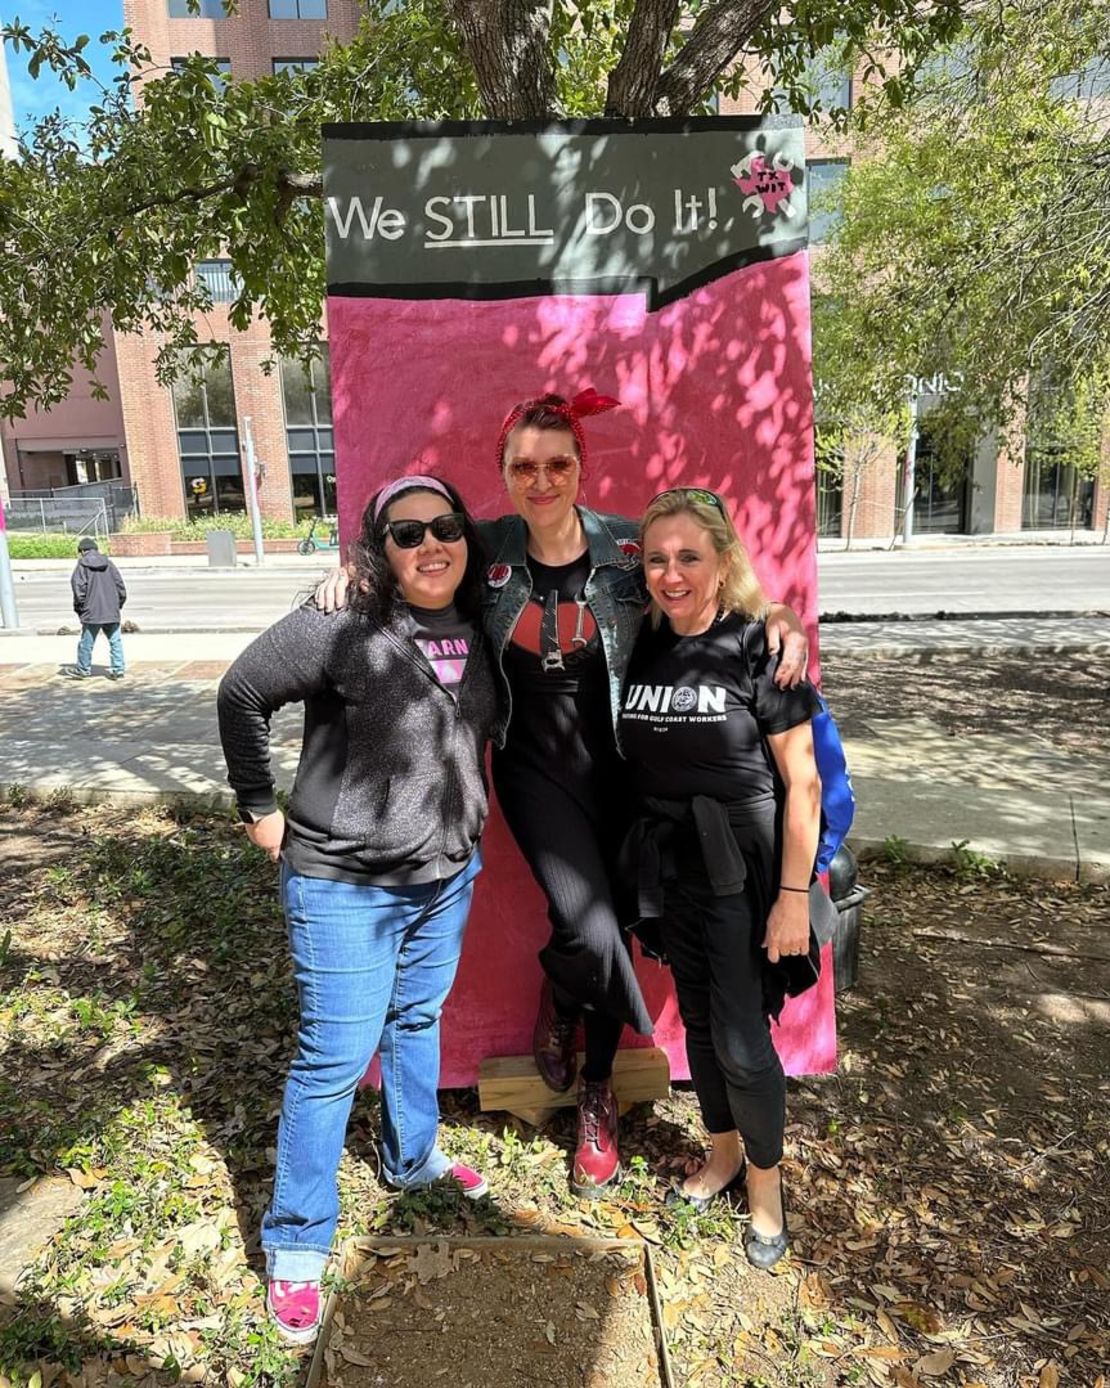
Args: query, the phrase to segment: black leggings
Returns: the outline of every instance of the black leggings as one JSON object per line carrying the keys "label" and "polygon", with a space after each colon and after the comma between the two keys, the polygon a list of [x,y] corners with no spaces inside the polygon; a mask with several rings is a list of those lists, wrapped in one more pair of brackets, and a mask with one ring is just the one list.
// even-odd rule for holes
{"label": "black leggings", "polygon": [[590,1009],[583,1012],[579,1004],[559,989],[553,988],[555,1008],[561,1017],[577,1019],[581,1013],[584,1033],[585,1049],[581,1077],[588,1081],[600,1081],[610,1077],[623,1026],[621,1021],[595,1009]]}
{"label": "black leggings", "polygon": [[760,1168],[773,1167],[782,1159],[786,1087],[782,1065],[772,1043],[764,999],[762,941],[765,924],[751,889],[736,895],[715,898],[706,879],[684,875],[682,880],[666,883],[661,932],[674,977],[681,1015],[684,1023],[690,1071],[705,1126],[712,1134],[739,1130],[749,1159]]}

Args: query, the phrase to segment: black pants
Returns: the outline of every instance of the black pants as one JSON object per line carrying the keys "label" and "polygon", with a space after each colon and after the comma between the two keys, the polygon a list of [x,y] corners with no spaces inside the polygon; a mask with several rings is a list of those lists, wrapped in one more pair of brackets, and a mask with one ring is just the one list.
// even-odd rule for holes
{"label": "black pants", "polygon": [[685,1026],[688,1062],[705,1126],[711,1133],[739,1130],[749,1159],[758,1167],[769,1168],[781,1161],[785,1120],[785,1075],[771,1039],[764,997],[762,939],[766,922],[752,887],[737,895],[715,898],[705,877],[683,873],[680,879],[666,882],[661,932],[674,977],[681,1015]]}
{"label": "black pants", "polygon": [[625,1021],[643,1034],[650,1034],[652,1026],[614,904],[612,876],[623,832],[623,822],[614,816],[608,825],[585,810],[582,799],[553,781],[515,768],[511,774],[495,761],[495,784],[506,821],[546,898],[552,935],[539,958],[553,985],[560,1010],[584,1009],[587,1060],[582,1074],[588,1079],[602,1079],[609,1073]]}

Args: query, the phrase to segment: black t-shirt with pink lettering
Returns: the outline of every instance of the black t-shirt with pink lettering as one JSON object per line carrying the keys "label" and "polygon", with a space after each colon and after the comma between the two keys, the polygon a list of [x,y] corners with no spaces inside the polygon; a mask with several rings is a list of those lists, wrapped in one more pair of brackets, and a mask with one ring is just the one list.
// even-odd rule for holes
{"label": "black t-shirt with pink lettering", "polygon": [[621,737],[636,790],[641,794],[670,800],[705,795],[732,804],[773,803],[774,777],[762,739],[811,719],[819,710],[817,695],[808,681],[789,691],[778,688],[772,681],[777,662],[768,655],[764,626],[739,614],[727,614],[701,635],[678,636],[664,619],[657,630],[646,621],[632,657],[622,699]]}
{"label": "black t-shirt with pink lettering", "polygon": [[409,606],[412,623],[412,639],[428,661],[442,687],[454,696],[463,678],[468,657],[475,638],[475,623],[460,617],[453,604],[442,609],[432,610]]}

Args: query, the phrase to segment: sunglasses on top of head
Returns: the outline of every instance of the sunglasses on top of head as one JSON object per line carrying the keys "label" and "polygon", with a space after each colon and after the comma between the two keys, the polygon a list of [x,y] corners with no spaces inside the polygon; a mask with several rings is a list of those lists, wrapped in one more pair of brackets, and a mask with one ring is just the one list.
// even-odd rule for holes
{"label": "sunglasses on top of head", "polygon": [[675,487],[663,490],[651,499],[650,505],[664,497],[674,495],[698,504],[709,506],[715,509],[724,516],[725,509],[721,498],[715,493],[705,488]]}
{"label": "sunglasses on top of head", "polygon": [[507,468],[508,474],[514,483],[535,483],[541,471],[554,483],[561,484],[568,480],[577,461],[574,457],[554,457],[542,463],[526,460],[515,460],[510,462]]}
{"label": "sunglasses on top of head", "polygon": [[414,519],[402,519],[387,521],[385,528],[397,546],[404,549],[417,548],[423,543],[426,531],[430,529],[434,538],[442,543],[452,543],[464,539],[464,516],[458,512],[448,512],[435,517],[429,521]]}

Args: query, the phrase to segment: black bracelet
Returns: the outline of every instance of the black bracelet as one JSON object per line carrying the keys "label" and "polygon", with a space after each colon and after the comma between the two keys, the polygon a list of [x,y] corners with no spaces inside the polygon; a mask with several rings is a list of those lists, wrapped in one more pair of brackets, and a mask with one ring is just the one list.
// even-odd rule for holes
{"label": "black bracelet", "polygon": [[787,886],[780,884],[779,890],[798,893],[803,893],[808,895],[809,889],[808,887],[800,888]]}

